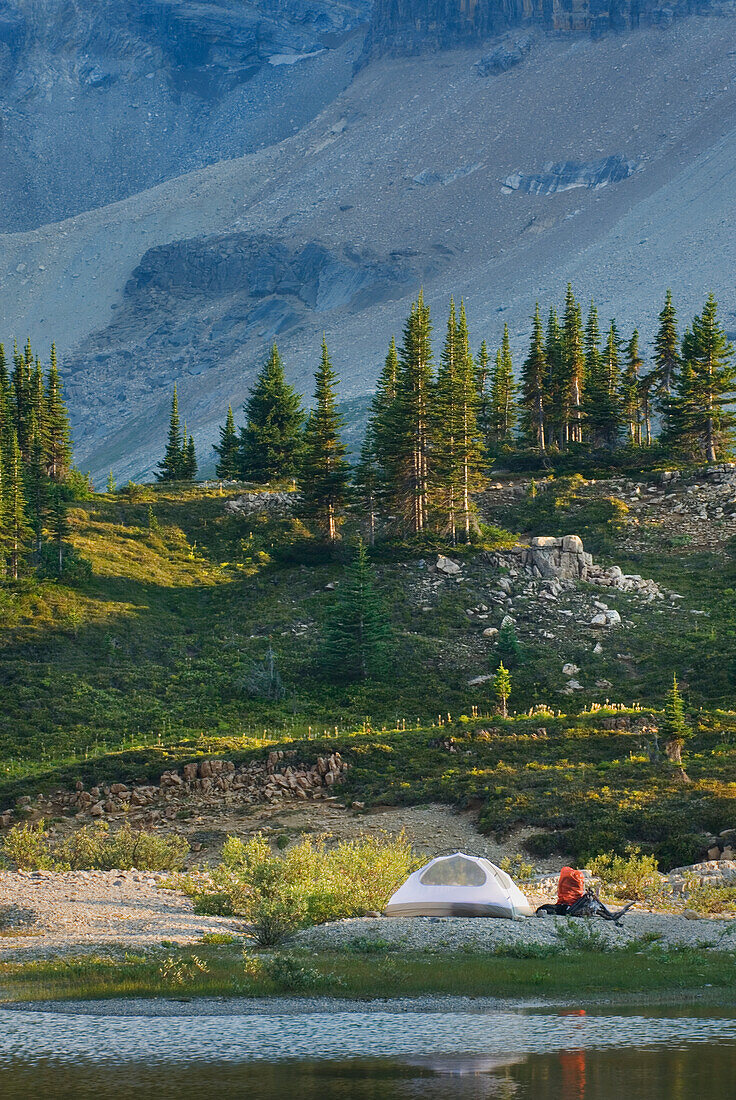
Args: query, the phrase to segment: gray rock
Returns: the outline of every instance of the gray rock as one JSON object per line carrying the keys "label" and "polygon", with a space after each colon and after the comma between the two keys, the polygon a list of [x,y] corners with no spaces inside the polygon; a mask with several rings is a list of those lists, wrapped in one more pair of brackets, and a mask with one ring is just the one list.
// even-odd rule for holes
{"label": "gray rock", "polygon": [[458,576],[461,572],[461,566],[453,560],[443,555],[438,555],[437,561],[435,567],[437,572],[447,576]]}

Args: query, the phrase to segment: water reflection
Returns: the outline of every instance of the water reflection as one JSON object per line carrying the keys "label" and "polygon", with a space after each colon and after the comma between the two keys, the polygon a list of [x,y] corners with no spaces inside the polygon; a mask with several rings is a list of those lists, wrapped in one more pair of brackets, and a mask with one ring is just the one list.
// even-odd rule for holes
{"label": "water reflection", "polygon": [[736,1097],[736,1021],[731,1017],[672,1015],[661,1009],[656,1014],[594,1015],[544,1012],[354,1012],[224,1016],[112,1017],[0,1010],[0,1097],[4,1100],[88,1100],[150,1100],[202,1100],[203,1095],[262,1100],[507,1100],[703,1100],[704,1096],[725,1100]]}

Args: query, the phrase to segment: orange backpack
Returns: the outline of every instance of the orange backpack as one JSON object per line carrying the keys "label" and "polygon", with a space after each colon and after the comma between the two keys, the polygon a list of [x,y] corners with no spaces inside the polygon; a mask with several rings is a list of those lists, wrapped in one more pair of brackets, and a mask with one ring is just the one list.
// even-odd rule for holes
{"label": "orange backpack", "polygon": [[566,866],[561,869],[558,884],[557,904],[563,904],[572,905],[584,895],[585,891],[585,885],[583,872]]}

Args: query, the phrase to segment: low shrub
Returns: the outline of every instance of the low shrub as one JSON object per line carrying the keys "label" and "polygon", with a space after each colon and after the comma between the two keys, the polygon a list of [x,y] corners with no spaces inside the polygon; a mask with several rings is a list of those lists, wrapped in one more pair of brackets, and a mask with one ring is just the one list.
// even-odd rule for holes
{"label": "low shrub", "polygon": [[175,871],[180,870],[189,851],[189,845],[185,839],[177,836],[161,836],[143,831],[135,831],[126,825],[116,832],[111,832],[107,823],[85,826],[59,842],[52,838],[42,818],[37,824],[16,825],[9,832],[2,843],[2,855],[20,870],[113,870],[122,870]]}
{"label": "low shrub", "polygon": [[688,908],[702,915],[717,914],[736,910],[736,887],[730,886],[719,886],[700,882],[696,875],[686,875],[683,892]]}
{"label": "low shrub", "polygon": [[513,878],[518,883],[529,883],[534,875],[536,870],[535,866],[524,859],[522,855],[517,853],[513,856],[507,856],[502,859],[499,864],[500,868]]}
{"label": "low shrub", "polygon": [[176,885],[194,899],[196,911],[241,916],[247,923],[249,935],[263,946],[276,945],[299,928],[345,917],[361,916],[370,911],[382,909],[393,892],[419,864],[404,836],[393,837],[367,836],[328,847],[325,839],[306,838],[283,853],[275,853],[261,833],[245,841],[230,836],[224,844],[222,862],[211,870],[177,880]]}
{"label": "low shrub", "polygon": [[658,871],[658,862],[654,857],[643,854],[639,848],[628,846],[626,856],[621,856],[611,851],[597,856],[589,862],[589,868],[601,881],[607,892],[618,898],[640,901],[653,898],[661,893],[661,882]]}
{"label": "low shrub", "polygon": [[562,945],[555,943],[545,943],[517,941],[497,945],[493,952],[494,956],[505,958],[526,959],[541,959],[553,957],[560,954],[563,949]]}
{"label": "low shrub", "polygon": [[2,843],[1,853],[17,870],[42,870],[53,869],[55,865],[49,846],[48,834],[45,830],[45,823],[43,819],[36,823],[27,823],[14,826],[8,833]]}
{"label": "low shrub", "polygon": [[613,949],[612,943],[600,928],[596,927],[585,918],[572,918],[567,922],[556,921],[557,940],[565,952],[602,953]]}

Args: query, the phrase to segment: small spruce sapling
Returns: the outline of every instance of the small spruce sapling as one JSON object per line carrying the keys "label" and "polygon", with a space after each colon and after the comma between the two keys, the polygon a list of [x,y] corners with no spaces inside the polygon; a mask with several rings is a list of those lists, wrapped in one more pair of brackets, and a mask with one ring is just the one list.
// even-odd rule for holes
{"label": "small spruce sapling", "polygon": [[508,700],[510,696],[512,688],[511,675],[501,662],[493,681],[493,690],[495,695],[498,700],[501,713],[504,718],[508,717]]}
{"label": "small spruce sapling", "polygon": [[686,740],[693,734],[686,720],[684,702],[678,686],[676,675],[673,675],[672,685],[665,698],[664,717],[660,724],[660,734],[664,740],[667,759],[681,769],[683,779],[687,779],[686,773],[682,769],[682,750]]}
{"label": "small spruce sapling", "polygon": [[497,641],[497,655],[501,663],[505,663],[508,668],[514,668],[522,661],[522,650],[517,638],[514,626],[512,622],[506,622],[500,628]]}

